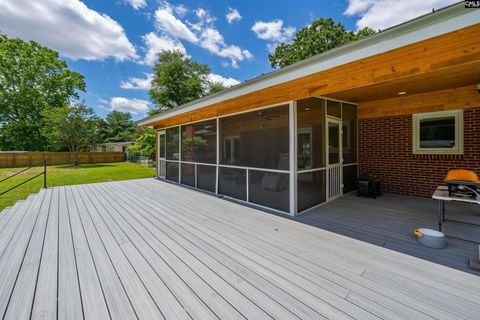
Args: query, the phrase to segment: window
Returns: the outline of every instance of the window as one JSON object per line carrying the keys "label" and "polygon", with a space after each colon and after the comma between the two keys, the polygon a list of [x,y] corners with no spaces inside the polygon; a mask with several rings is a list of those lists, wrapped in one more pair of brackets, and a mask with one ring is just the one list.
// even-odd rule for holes
{"label": "window", "polygon": [[216,163],[216,120],[210,120],[207,121],[181,126],[182,146],[182,161],[205,163]]}
{"label": "window", "polygon": [[454,110],[452,111],[444,111],[428,113],[414,114],[412,118],[413,130],[413,153],[418,154],[463,154],[463,110]]}
{"label": "window", "polygon": [[173,127],[175,128],[170,128],[166,130],[166,159],[169,160],[179,160],[179,127]]}
{"label": "window", "polygon": [[240,138],[239,136],[236,136],[232,137],[224,137],[223,142],[224,140],[223,153],[223,160],[224,158],[226,164],[230,164],[231,165],[236,163],[240,156],[239,147],[240,149]]}
{"label": "window", "polygon": [[269,172],[257,170],[249,170],[249,201],[253,203],[287,212],[289,211],[289,174],[287,173]]}
{"label": "window", "polygon": [[165,133],[161,133],[160,135],[159,133],[159,158],[165,158]]}
{"label": "window", "polygon": [[289,105],[281,105],[283,106],[274,107],[236,115],[225,117],[220,119],[220,154],[221,156],[220,163],[224,165],[230,165],[270,169],[289,170]]}
{"label": "window", "polygon": [[330,116],[338,118],[341,118],[341,103],[337,101],[327,100],[327,115]]}
{"label": "window", "polygon": [[357,108],[355,105],[344,103],[342,103],[342,150],[343,164],[352,164],[357,162]]}
{"label": "window", "polygon": [[192,187],[195,187],[195,166],[194,164],[182,163],[181,166],[181,183]]}
{"label": "window", "polygon": [[213,192],[215,192],[216,186],[216,166],[198,165],[197,166],[197,188],[208,191]]}
{"label": "window", "polygon": [[317,98],[310,98],[297,101],[297,158],[298,170],[307,170],[325,167],[326,158],[325,143],[325,100]]}
{"label": "window", "polygon": [[298,211],[300,212],[317,205],[322,203],[326,201],[326,170],[321,170],[317,171],[314,171],[299,173],[297,177],[297,185],[298,193],[297,191],[298,203]]}
{"label": "window", "polygon": [[166,179],[169,180],[176,182],[179,182],[179,163],[177,162],[166,162]]}
{"label": "window", "polygon": [[219,193],[230,197],[242,200],[247,200],[246,195],[246,169],[241,169],[221,167],[219,170]]}

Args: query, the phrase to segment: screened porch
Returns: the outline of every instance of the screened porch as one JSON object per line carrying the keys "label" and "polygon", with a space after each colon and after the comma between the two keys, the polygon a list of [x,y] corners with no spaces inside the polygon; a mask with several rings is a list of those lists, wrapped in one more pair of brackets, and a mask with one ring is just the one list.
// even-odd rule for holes
{"label": "screened porch", "polygon": [[204,191],[280,212],[295,215],[328,201],[335,199],[356,188],[357,166],[357,108],[355,104],[323,98],[310,98],[287,102],[246,111],[160,129],[157,131],[158,147],[158,163],[157,174],[159,178],[174,182]]}

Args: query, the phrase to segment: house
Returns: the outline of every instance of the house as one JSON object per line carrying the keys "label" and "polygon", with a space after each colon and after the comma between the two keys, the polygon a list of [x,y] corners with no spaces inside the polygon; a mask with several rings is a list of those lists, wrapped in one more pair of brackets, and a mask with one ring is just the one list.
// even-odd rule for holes
{"label": "house", "polygon": [[135,145],[136,141],[126,141],[124,142],[111,142],[105,143],[97,147],[97,151],[122,152],[124,152],[128,153],[128,148],[131,146]]}
{"label": "house", "polygon": [[377,33],[372,36],[318,55],[168,111],[143,119],[139,124],[154,127],[157,132],[157,177],[291,215],[296,215],[355,190],[358,175],[367,173],[380,177],[384,191],[409,195],[430,196],[450,168],[463,168],[479,171],[480,162],[480,10],[467,9],[462,2]]}

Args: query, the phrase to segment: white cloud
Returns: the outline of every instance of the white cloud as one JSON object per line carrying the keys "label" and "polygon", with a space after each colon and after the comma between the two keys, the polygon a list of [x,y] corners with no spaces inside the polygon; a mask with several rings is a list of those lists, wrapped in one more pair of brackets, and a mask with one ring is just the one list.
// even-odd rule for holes
{"label": "white cloud", "polygon": [[187,26],[187,25],[180,20],[176,18],[173,14],[172,8],[169,6],[164,6],[156,10],[155,15],[156,22],[158,30],[166,33],[179,39],[185,40],[194,43],[198,41],[196,36]]}
{"label": "white cloud", "polygon": [[19,37],[26,40],[33,40],[59,51],[61,55],[72,59],[101,60],[112,57],[119,61],[137,58],[135,47],[129,41],[121,25],[107,15],[99,13],[89,8],[82,2],[78,0],[61,1],[57,0],[1,0],[0,5],[0,29],[2,33],[12,37]]}
{"label": "white cloud", "polygon": [[122,81],[120,85],[120,87],[124,89],[143,90],[149,90],[151,87],[151,82],[153,78],[153,74],[145,73],[145,78],[130,77],[127,81]]}
{"label": "white cloud", "polygon": [[177,50],[185,54],[186,54],[186,50],[182,43],[176,39],[172,38],[168,36],[159,36],[152,32],[151,32],[141,37],[145,44],[146,55],[141,62],[143,64],[150,65],[154,65],[157,59],[157,54],[164,50]]}
{"label": "white cloud", "polygon": [[226,16],[226,20],[227,18],[228,23],[232,23],[236,21],[240,21],[242,18],[242,17],[237,9],[234,9],[229,7]]}
{"label": "white cloud", "polygon": [[124,2],[132,6],[135,10],[140,10],[138,9],[144,8],[148,5],[147,4],[146,0],[124,0]]}
{"label": "white cloud", "polygon": [[195,14],[202,24],[209,24],[213,23],[216,19],[216,18],[211,16],[208,11],[202,8],[197,8],[199,9],[195,10]]}
{"label": "white cloud", "polygon": [[211,73],[211,74],[208,75],[208,80],[212,82],[220,83],[224,86],[226,87],[230,87],[236,85],[240,83],[240,81],[236,79],[229,77],[227,78],[220,75]]}
{"label": "white cloud", "polygon": [[239,46],[226,44],[224,38],[214,25],[215,17],[212,17],[208,11],[200,7],[194,11],[197,21],[192,22],[178,18],[175,14],[180,15],[181,12],[187,12],[185,8],[178,10],[179,6],[175,7],[167,2],[162,2],[161,7],[156,10],[155,15],[156,27],[159,34],[151,33],[144,36],[147,52],[146,56],[142,62],[146,64],[153,64],[156,59],[156,53],[162,50],[175,49],[179,50],[185,53],[185,49],[181,41],[185,41],[201,47],[218,56],[224,58],[229,59],[231,67],[238,68],[238,61],[254,58],[248,50],[240,48]]}
{"label": "white cloud", "polygon": [[258,38],[269,41],[276,42],[276,43],[288,41],[294,35],[295,31],[295,27],[283,27],[284,22],[279,19],[274,20],[266,22],[262,21],[257,21],[251,28],[254,32]]}
{"label": "white cloud", "polygon": [[143,114],[148,111],[149,101],[134,98],[130,99],[122,97],[112,97],[110,101],[110,110],[115,110],[124,112],[128,112],[134,115],[139,114]]}
{"label": "white cloud", "polygon": [[242,49],[236,45],[226,45],[223,37],[218,30],[211,27],[207,27],[202,30],[200,44],[200,46],[217,55],[224,58],[230,58],[232,67],[237,68],[238,66],[238,61],[242,61],[246,59],[250,59],[254,57],[247,49]]}
{"label": "white cloud", "polygon": [[346,15],[359,17],[356,23],[357,28],[361,29],[365,27],[369,27],[375,30],[382,30],[422,15],[431,12],[433,8],[437,9],[457,2],[457,0],[435,0],[413,1],[383,0],[348,0],[348,6],[344,13]]}
{"label": "white cloud", "polygon": [[174,7],[175,14],[176,13],[181,16],[184,16],[188,11],[188,9],[182,4],[180,4]]}
{"label": "white cloud", "polygon": [[195,15],[196,13],[197,17],[201,19],[202,18],[206,16],[207,15],[207,11],[206,10],[202,8],[197,8],[199,9],[195,10]]}

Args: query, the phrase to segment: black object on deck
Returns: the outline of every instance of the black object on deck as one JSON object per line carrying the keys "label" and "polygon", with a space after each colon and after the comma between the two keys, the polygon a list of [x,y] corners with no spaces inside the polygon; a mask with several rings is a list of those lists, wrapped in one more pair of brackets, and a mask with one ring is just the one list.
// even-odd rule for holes
{"label": "black object on deck", "polygon": [[378,196],[382,196],[381,189],[380,181],[377,177],[369,175],[361,175],[358,180],[358,184],[357,195],[360,196],[370,196],[374,198],[374,199]]}

